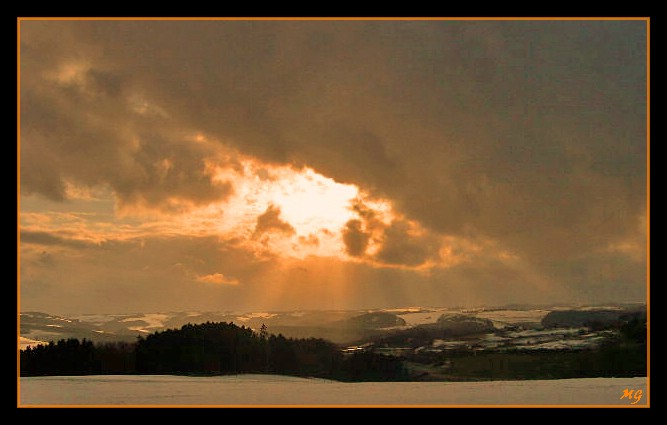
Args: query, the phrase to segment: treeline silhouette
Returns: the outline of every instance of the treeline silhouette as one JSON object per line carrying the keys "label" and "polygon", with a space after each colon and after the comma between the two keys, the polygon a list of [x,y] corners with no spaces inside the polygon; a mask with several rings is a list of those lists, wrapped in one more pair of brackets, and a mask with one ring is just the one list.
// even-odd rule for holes
{"label": "treeline silhouette", "polygon": [[[352,354],[343,354],[334,343],[318,338],[294,339],[269,334],[264,326],[259,332],[229,323],[188,324],[177,330],[167,330],[139,338],[133,343],[120,342],[95,344],[88,340],[69,339],[20,350],[20,376],[109,374],[164,374],[213,375],[247,373],[265,373],[325,378],[343,381],[471,380],[506,379],[562,379],[566,378],[647,376],[647,320],[645,312],[622,317],[622,323],[610,325],[617,333],[595,349],[530,350],[506,349],[476,351],[464,348],[437,352],[422,350],[404,352],[399,357],[386,355],[372,348]],[[390,346],[408,346],[416,341],[423,345],[431,340],[420,341],[421,329],[414,329],[414,333],[400,332],[401,339],[393,342]]]}
{"label": "treeline silhouette", "polygon": [[20,355],[20,376],[109,374],[174,374],[205,375],[251,373],[265,373],[326,378],[344,381],[360,381],[407,380],[407,374],[400,359],[394,357],[368,352],[344,356],[335,344],[318,338],[295,339],[268,334],[264,326],[260,332],[230,323],[207,323],[195,325],[189,324],[178,330],[168,330],[137,338],[137,343],[111,343],[97,344],[85,339],[81,341],[73,338],[21,350]]}

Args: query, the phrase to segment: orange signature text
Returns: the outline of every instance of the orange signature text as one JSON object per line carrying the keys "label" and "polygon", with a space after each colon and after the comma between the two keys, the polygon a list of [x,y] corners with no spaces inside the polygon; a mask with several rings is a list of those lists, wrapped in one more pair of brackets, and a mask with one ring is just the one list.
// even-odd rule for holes
{"label": "orange signature text", "polygon": [[641,399],[643,395],[643,393],[641,389],[634,391],[635,390],[630,390],[626,388],[620,398],[620,399],[627,398],[633,405],[638,403]]}

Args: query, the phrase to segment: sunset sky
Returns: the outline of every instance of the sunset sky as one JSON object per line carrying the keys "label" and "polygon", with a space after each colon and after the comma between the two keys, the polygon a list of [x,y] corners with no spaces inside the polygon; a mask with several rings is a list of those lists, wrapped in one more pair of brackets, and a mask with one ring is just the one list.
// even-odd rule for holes
{"label": "sunset sky", "polygon": [[646,301],[647,272],[647,21],[105,21],[21,20],[20,25],[20,310],[62,314],[218,310],[240,311],[374,308],[412,306],[472,306],[517,303],[593,303]]}

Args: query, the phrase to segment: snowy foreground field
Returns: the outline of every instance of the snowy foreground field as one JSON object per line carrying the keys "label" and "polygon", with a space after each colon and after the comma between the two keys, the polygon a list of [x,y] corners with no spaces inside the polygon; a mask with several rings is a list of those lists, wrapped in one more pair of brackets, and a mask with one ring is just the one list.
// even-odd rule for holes
{"label": "snowy foreground field", "polygon": [[271,375],[237,375],[212,377],[157,376],[88,376],[66,377],[32,377],[20,379],[20,406],[56,405],[378,405],[603,405],[632,406],[628,397],[621,399],[625,389],[642,392],[642,396],[635,406],[647,406],[647,378],[602,378],[550,380],[466,382],[423,382],[343,383],[319,379],[308,379]]}

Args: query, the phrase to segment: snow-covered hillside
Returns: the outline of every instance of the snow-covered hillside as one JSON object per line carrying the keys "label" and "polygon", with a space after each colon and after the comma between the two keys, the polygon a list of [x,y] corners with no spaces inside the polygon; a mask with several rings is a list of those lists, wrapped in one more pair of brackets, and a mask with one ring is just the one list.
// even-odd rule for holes
{"label": "snow-covered hillside", "polygon": [[[408,307],[386,309],[339,311],[288,311],[236,312],[231,311],[201,312],[190,311],[125,314],[84,314],[65,317],[41,312],[23,312],[20,316],[20,347],[24,348],[28,346],[69,337],[97,341],[134,341],[138,335],[144,336],[159,330],[179,328],[188,323],[195,324],[207,322],[230,322],[255,329],[265,324],[271,333],[280,333],[289,337],[320,337],[339,343],[353,342],[368,337],[371,331],[354,318],[371,313],[387,313],[395,315],[400,326],[393,326],[385,330],[395,330],[436,323],[443,314],[461,314],[491,321],[496,329],[509,332],[513,330],[520,331],[539,329],[541,320],[552,311],[562,310],[562,307],[518,308],[507,309],[499,308],[481,308],[471,309],[435,307]],[[514,334],[508,333],[508,337],[517,341],[539,340],[546,343],[555,339],[544,335]],[[591,310],[592,307],[579,307],[580,310]]]}

